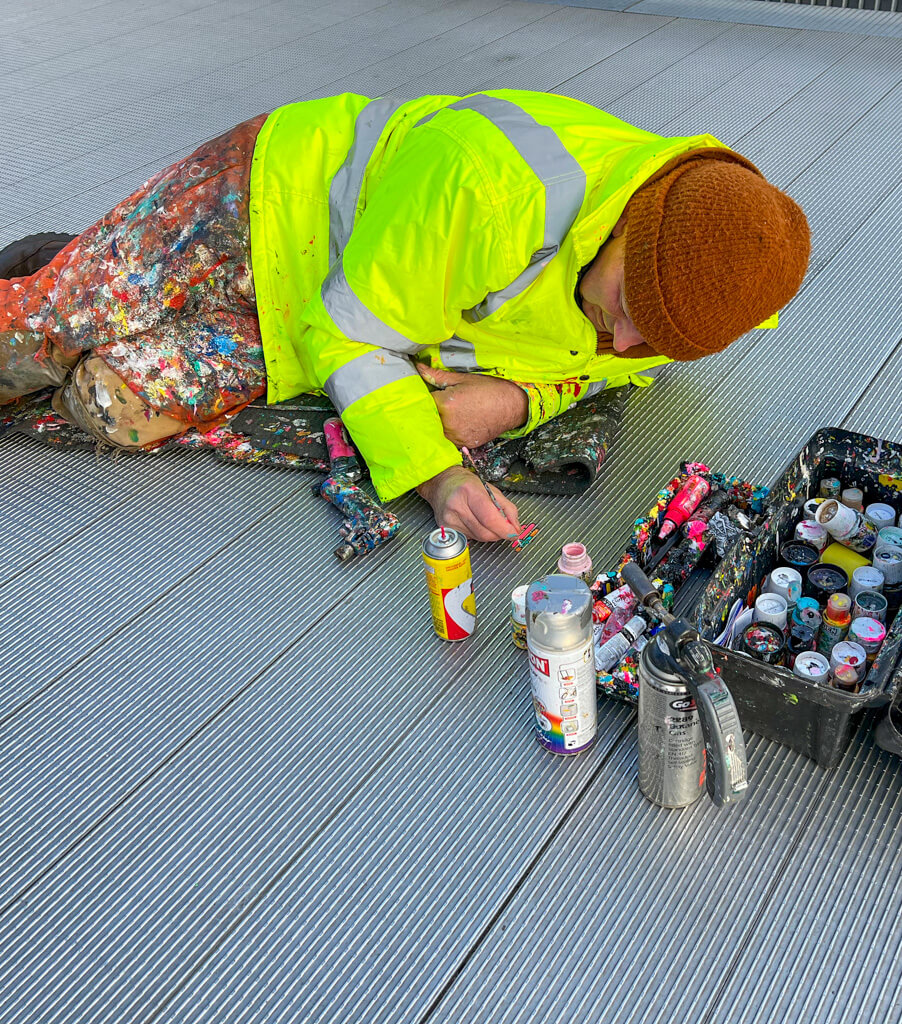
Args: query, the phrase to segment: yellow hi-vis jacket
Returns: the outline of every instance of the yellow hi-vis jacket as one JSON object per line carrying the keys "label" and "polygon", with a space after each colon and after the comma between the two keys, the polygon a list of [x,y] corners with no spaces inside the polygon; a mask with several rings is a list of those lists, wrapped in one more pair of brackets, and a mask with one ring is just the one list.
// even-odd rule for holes
{"label": "yellow hi-vis jacket", "polygon": [[582,396],[629,382],[648,383],[643,373],[669,360],[596,356],[597,333],[575,301],[579,271],[592,261],[636,189],[674,155],[696,148],[723,145],[710,135],[666,138],[635,128],[596,108],[568,97],[524,91],[496,90],[464,96],[428,96],[410,101],[348,94],[279,107],[266,120],[255,145],[250,186],[251,252],[271,403],[305,392],[326,392],[368,463],[379,496],[389,500],[462,460],[458,450],[444,435],[436,405],[412,361],[455,370],[471,370],[525,382],[586,381]]}

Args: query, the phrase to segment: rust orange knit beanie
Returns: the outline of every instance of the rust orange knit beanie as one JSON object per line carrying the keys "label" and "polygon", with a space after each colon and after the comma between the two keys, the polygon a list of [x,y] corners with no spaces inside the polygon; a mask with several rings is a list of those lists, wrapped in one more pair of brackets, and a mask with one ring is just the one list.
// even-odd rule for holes
{"label": "rust orange knit beanie", "polygon": [[693,360],[723,349],[785,305],[797,291],[806,272],[810,251],[810,231],[803,211],[790,197],[769,183],[751,162],[729,150],[713,148],[685,153],[666,164],[631,197],[626,212],[624,279],[627,308],[636,328],[655,351],[676,360]]}

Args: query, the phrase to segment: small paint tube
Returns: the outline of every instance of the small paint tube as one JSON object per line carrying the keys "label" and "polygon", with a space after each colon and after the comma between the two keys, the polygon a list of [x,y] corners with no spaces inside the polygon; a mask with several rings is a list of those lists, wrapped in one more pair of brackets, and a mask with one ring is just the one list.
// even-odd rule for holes
{"label": "small paint tube", "polygon": [[673,584],[669,583],[658,577],[651,581],[653,585],[658,592],[660,596],[662,604],[665,610],[672,612],[675,598],[675,589]]}
{"label": "small paint tube", "polygon": [[593,611],[593,621],[597,624],[603,624],[617,610],[629,610],[635,606],[636,598],[631,588],[627,585],[623,585],[616,590],[594,602]]}
{"label": "small paint tube", "polygon": [[629,621],[633,617],[638,601],[635,595],[630,588],[626,588],[630,592],[623,594],[618,590],[600,602],[610,609],[610,613],[600,625],[596,626],[596,642],[602,644],[618,633]]}
{"label": "small paint tube", "polygon": [[621,631],[602,644],[595,647],[595,660],[596,670],[600,672],[608,672],[615,666],[626,653],[630,647],[647,628],[647,624],[643,616],[634,616],[624,626]]}
{"label": "small paint tube", "polygon": [[595,577],[591,587],[593,594],[599,597],[606,596],[621,586],[619,575],[616,571],[609,571],[605,572],[599,572]]}
{"label": "small paint tube", "polygon": [[896,513],[894,508],[887,504],[878,502],[869,504],[865,510],[865,514],[874,524],[878,531],[884,528],[894,526],[896,519]]}
{"label": "small paint tube", "polygon": [[821,684],[827,683],[829,679],[829,662],[824,656],[814,651],[806,651],[797,655],[793,668],[793,673],[797,676],[808,681]]}

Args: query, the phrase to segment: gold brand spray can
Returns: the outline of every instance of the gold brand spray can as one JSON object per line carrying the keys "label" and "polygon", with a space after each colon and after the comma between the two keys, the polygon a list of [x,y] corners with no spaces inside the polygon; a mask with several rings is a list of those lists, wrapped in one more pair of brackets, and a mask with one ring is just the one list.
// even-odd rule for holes
{"label": "gold brand spray can", "polygon": [[458,531],[447,527],[439,527],[429,534],[423,544],[423,557],[434,627],[438,636],[444,640],[455,641],[466,639],[475,630],[476,612],[470,556],[466,537]]}

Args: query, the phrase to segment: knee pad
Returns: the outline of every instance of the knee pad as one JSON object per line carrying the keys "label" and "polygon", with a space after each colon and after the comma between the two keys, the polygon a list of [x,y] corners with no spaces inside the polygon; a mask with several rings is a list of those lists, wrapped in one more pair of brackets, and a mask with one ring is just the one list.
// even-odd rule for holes
{"label": "knee pad", "polygon": [[128,388],[124,380],[96,355],[86,355],[79,360],[66,384],[54,393],[52,403],[54,410],[69,422],[103,443],[114,447],[130,449],[154,447],[164,440],[182,433],[189,428],[184,422],[157,411]]}

